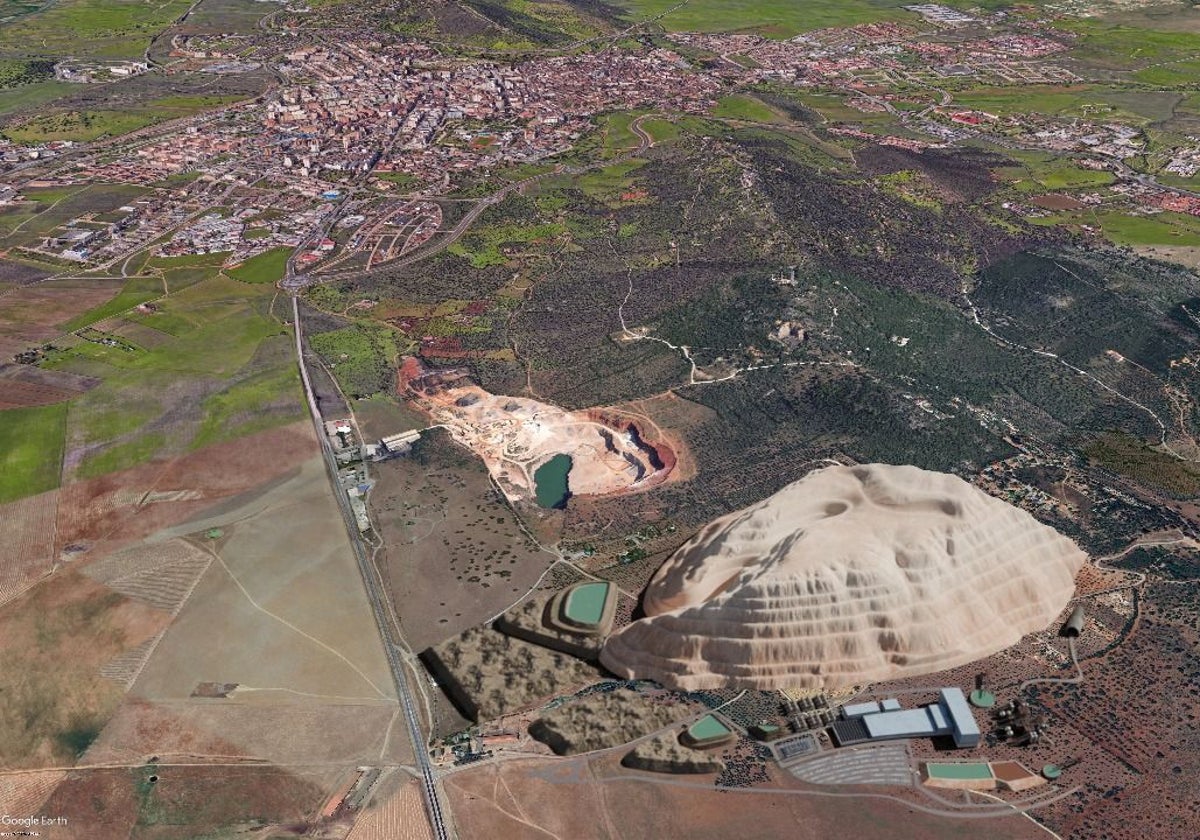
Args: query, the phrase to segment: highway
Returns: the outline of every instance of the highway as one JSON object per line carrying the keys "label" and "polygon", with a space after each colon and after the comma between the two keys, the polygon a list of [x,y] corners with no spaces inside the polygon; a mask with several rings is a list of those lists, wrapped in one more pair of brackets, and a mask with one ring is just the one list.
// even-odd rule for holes
{"label": "highway", "polygon": [[445,816],[446,812],[428,752],[428,743],[418,716],[403,659],[398,630],[390,619],[378,571],[365,547],[347,497],[339,482],[336,461],[324,428],[304,359],[302,326],[297,296],[292,295],[295,344],[299,368],[309,409],[322,450],[328,474],[339,506],[380,635],[413,747],[415,759],[421,778],[427,812],[436,840],[447,840],[454,836]]}

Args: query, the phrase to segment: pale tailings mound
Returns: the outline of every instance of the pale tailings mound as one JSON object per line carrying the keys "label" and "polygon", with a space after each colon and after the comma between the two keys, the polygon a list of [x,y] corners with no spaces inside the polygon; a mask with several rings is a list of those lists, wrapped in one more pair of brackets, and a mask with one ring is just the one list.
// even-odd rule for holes
{"label": "pale tailings mound", "polygon": [[831,688],[936,671],[974,661],[1016,643],[1026,633],[1043,629],[1056,618],[1073,593],[1073,579],[1086,557],[1075,544],[1014,506],[989,496],[955,476],[905,466],[867,465],[819,469],[756,505],[713,521],[674,554],[657,572],[643,595],[646,616],[610,637],[600,658],[605,666],[620,676],[655,679],[666,686],[688,690],[729,686],[758,688],[807,687]]}
{"label": "pale tailings mound", "polygon": [[558,755],[568,755],[610,748],[624,744],[668,726],[691,712],[685,705],[668,705],[627,689],[600,692],[558,707],[548,712],[530,726],[530,735],[551,747]]}

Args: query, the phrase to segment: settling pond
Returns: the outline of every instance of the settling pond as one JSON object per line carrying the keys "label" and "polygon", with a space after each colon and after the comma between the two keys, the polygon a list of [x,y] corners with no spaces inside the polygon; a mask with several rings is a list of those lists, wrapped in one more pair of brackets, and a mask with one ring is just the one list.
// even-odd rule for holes
{"label": "settling pond", "polygon": [[569,497],[568,476],[573,464],[571,456],[564,454],[557,454],[537,469],[533,475],[535,486],[537,504],[544,508],[564,508]]}

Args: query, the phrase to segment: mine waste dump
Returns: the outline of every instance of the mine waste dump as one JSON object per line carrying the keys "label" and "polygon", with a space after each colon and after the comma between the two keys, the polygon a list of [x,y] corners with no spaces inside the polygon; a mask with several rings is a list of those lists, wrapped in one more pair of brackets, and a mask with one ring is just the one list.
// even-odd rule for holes
{"label": "mine waste dump", "polygon": [[1070,600],[1085,554],[1071,541],[1018,508],[984,493],[956,476],[905,466],[872,464],[819,469],[755,505],[713,521],[668,559],[652,578],[643,595],[644,616],[610,636],[601,653],[601,663],[620,677],[653,679],[668,687],[691,690],[730,686],[769,689],[789,687],[832,688],[938,671],[973,661],[1015,644],[1024,634],[1046,628]]}

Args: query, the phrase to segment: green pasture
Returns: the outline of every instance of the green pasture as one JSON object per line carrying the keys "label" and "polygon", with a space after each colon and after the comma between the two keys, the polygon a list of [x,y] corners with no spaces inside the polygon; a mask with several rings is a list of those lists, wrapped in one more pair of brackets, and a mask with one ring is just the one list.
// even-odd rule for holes
{"label": "green pasture", "polygon": [[59,0],[38,11],[11,22],[0,30],[0,55],[15,56],[37,55],[105,59],[140,59],[152,38],[187,10],[191,0]]}
{"label": "green pasture", "polygon": [[688,31],[715,32],[753,30],[772,37],[787,38],[806,31],[828,27],[845,26],[891,19],[913,19],[913,15],[901,9],[909,0],[814,0],[802,3],[791,0],[692,0],[681,7],[678,0],[618,0],[618,4],[628,10],[628,18],[634,22],[653,19],[667,31],[675,32]]}
{"label": "green pasture", "polygon": [[[247,284],[222,276],[210,265],[207,278],[159,300],[157,313],[131,315],[131,319],[161,331],[166,339],[152,347],[110,347],[96,341],[77,341],[46,366],[100,377],[101,384],[73,401],[68,425],[71,439],[97,444],[79,466],[78,476],[89,477],[127,468],[166,455],[236,437],[299,419],[303,415],[291,337],[267,311],[275,290],[269,286]],[[205,271],[195,264],[183,270]]]}
{"label": "green pasture", "polygon": [[1096,85],[1080,84],[1051,86],[1037,85],[1001,87],[980,87],[954,93],[954,106],[976,109],[1000,116],[1009,116],[1034,113],[1050,116],[1074,117],[1096,119],[1119,119],[1140,123],[1169,119],[1180,95],[1169,92],[1143,92]]}
{"label": "green pasture", "polygon": [[1162,31],[1147,27],[1131,26],[1102,17],[1064,18],[1055,25],[1080,35],[1072,50],[1072,56],[1099,67],[1114,69],[1137,69],[1200,58],[1200,37],[1196,32],[1182,31]]}
{"label": "green pasture", "polygon": [[59,485],[60,471],[64,448],[68,403],[58,403],[53,405],[0,411],[0,503],[53,489]]}
{"label": "green pasture", "polygon": [[752,97],[741,95],[731,95],[721,98],[712,112],[713,116],[721,118],[754,122],[775,123],[783,121],[782,116],[759,100]]}
{"label": "green pasture", "polygon": [[241,281],[254,284],[274,284],[283,278],[292,249],[284,247],[273,249],[250,258],[238,267],[227,272],[229,276]]}
{"label": "green pasture", "polygon": [[1134,216],[1116,212],[1096,215],[1093,224],[1101,229],[1107,238],[1120,245],[1153,245],[1200,246],[1200,218],[1180,213],[1166,212],[1145,216]]}
{"label": "green pasture", "polygon": [[447,249],[449,252],[468,259],[472,266],[480,269],[503,264],[509,259],[501,250],[506,245],[531,243],[556,238],[566,230],[562,223],[542,223],[533,225],[523,225],[507,224],[490,226],[475,230]]}

